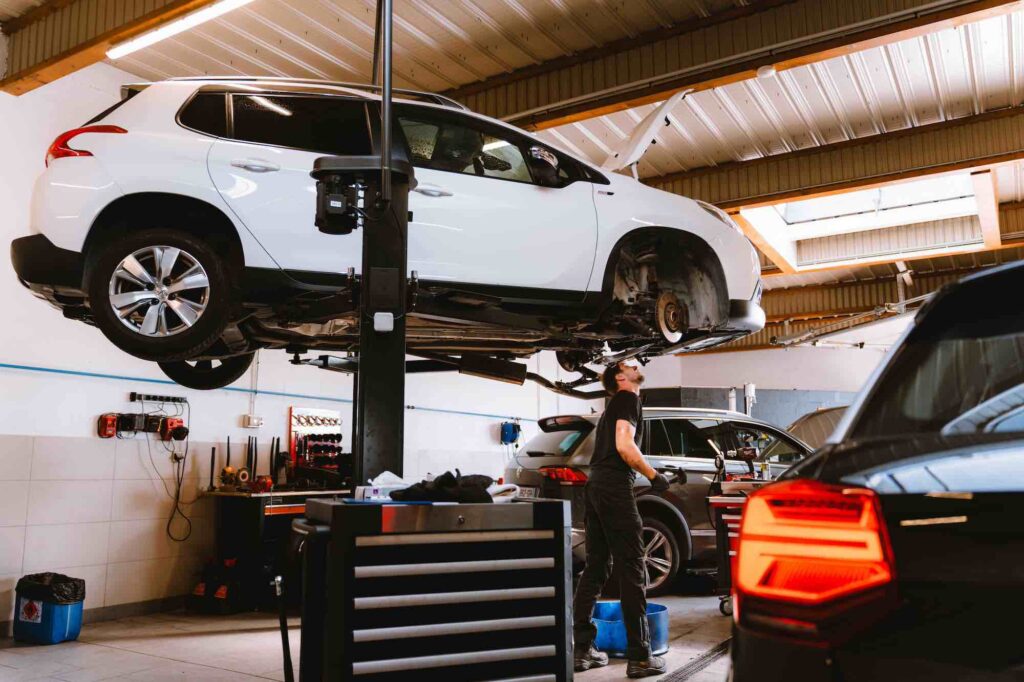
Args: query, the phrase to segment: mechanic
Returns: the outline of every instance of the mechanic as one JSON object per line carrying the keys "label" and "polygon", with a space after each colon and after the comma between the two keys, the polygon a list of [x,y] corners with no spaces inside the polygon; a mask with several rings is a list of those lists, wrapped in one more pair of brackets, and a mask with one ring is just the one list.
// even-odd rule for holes
{"label": "mechanic", "polygon": [[574,670],[580,672],[607,665],[609,656],[593,647],[597,629],[592,621],[595,605],[613,565],[617,577],[627,639],[627,677],[634,678],[660,675],[666,670],[663,658],[651,656],[643,560],[642,524],[634,493],[635,471],[648,478],[654,490],[668,490],[669,480],[650,466],[639,447],[643,432],[642,408],[639,394],[644,378],[636,364],[618,363],[609,367],[602,375],[602,385],[612,397],[598,424],[590,475],[585,488],[586,564],[575,593],[574,610]]}

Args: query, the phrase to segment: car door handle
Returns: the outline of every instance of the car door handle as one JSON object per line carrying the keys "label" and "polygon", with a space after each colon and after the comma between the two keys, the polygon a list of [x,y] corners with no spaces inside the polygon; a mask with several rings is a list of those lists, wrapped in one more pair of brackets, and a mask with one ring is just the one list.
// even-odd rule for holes
{"label": "car door handle", "polygon": [[453,193],[439,186],[427,183],[419,183],[412,191],[428,196],[435,197],[449,197],[453,196]]}
{"label": "car door handle", "polygon": [[280,170],[280,165],[261,159],[249,158],[251,159],[238,159],[231,161],[231,166],[247,170],[251,172],[260,173],[272,172]]}

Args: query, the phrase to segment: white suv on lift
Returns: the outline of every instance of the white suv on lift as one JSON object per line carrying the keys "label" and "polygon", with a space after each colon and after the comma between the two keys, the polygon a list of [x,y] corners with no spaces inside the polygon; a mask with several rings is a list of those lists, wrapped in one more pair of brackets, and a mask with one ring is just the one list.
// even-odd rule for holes
{"label": "white suv on lift", "polygon": [[[332,237],[314,228],[316,197],[310,170],[321,155],[372,155],[379,139],[379,93],[367,86],[266,78],[201,78],[125,86],[121,102],[54,140],[32,198],[30,235],[12,242],[12,259],[20,281],[72,318],[96,325],[119,349],[160,364],[169,377],[199,389],[225,385],[243,374],[257,348],[351,351],[358,345],[357,292],[361,259],[361,233]],[[709,347],[763,328],[759,261],[752,246],[727,215],[710,205],[654,189],[615,171],[638,161],[664,114],[659,110],[646,119],[632,139],[600,169],[529,134],[434,94],[396,92],[396,144],[415,167],[416,186],[409,198],[409,270],[417,274],[409,305],[408,350],[456,361],[475,356],[510,360],[547,349],[558,351],[561,365],[574,370],[589,361]]]}

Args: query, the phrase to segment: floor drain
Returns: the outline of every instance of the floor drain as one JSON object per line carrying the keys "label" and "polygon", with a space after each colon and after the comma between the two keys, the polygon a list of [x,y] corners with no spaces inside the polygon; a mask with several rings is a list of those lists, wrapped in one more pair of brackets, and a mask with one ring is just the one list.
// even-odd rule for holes
{"label": "floor drain", "polygon": [[720,658],[728,653],[731,639],[727,639],[689,662],[681,668],[669,674],[662,678],[663,682],[681,682],[690,678],[706,668]]}

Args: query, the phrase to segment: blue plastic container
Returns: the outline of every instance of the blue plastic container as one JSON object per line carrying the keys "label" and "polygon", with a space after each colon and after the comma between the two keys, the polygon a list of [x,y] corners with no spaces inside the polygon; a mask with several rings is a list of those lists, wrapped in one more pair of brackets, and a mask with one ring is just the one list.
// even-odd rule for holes
{"label": "blue plastic container", "polygon": [[[623,620],[621,603],[617,601],[605,601],[596,603],[593,620],[597,629],[597,635],[594,643],[596,648],[612,657],[625,657],[627,648],[626,632]],[[648,602],[647,615],[651,640],[651,650],[653,655],[660,655],[668,652],[669,630],[669,616],[667,606]]]}
{"label": "blue plastic container", "polygon": [[19,641],[41,644],[54,644],[77,639],[80,633],[82,622],[83,603],[57,604],[42,600],[36,600],[23,597],[19,594],[16,598],[17,611],[15,615],[14,630],[14,638]]}

